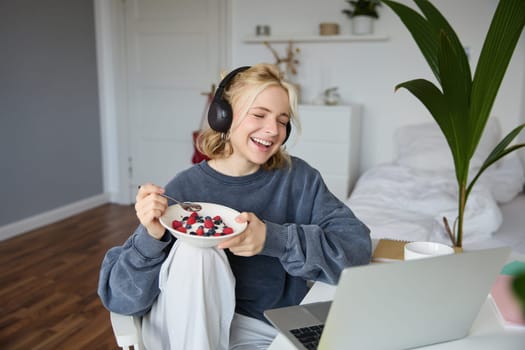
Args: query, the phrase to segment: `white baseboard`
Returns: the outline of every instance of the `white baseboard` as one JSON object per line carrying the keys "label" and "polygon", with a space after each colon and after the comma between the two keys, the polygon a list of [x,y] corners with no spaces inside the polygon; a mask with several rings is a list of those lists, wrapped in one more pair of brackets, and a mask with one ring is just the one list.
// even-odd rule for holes
{"label": "white baseboard", "polygon": [[13,237],[32,230],[41,227],[64,219],[95,207],[109,202],[109,196],[106,194],[100,194],[80,201],[74,202],[64,206],[45,212],[24,219],[4,226],[0,226],[0,241]]}
{"label": "white baseboard", "polygon": [[125,195],[120,192],[107,192],[107,194],[109,202],[117,204],[126,205],[130,205],[136,203],[134,202],[135,198],[133,198],[133,202],[128,199]]}

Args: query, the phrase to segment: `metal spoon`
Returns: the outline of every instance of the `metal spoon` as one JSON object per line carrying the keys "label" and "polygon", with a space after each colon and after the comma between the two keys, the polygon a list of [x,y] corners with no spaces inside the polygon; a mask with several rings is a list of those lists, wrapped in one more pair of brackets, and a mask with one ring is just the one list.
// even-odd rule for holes
{"label": "metal spoon", "polygon": [[[200,204],[189,202],[182,202],[178,200],[174,199],[174,198],[164,194],[158,194],[180,205],[184,210],[193,212],[197,212],[201,210],[202,208]],[[138,185],[138,189],[140,189],[142,185]]]}
{"label": "metal spoon", "polygon": [[184,210],[192,212],[197,212],[201,210],[202,208],[200,204],[189,202],[183,202],[175,199],[165,194],[160,194],[161,196],[166,198],[180,205]]}

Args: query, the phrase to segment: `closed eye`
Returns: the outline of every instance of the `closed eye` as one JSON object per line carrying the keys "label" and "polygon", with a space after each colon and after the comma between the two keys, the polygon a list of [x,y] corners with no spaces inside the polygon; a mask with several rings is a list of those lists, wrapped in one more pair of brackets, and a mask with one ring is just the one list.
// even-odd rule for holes
{"label": "closed eye", "polygon": [[290,122],[290,118],[286,115],[282,114],[284,115],[280,115],[277,120],[278,122],[279,123],[285,126]]}

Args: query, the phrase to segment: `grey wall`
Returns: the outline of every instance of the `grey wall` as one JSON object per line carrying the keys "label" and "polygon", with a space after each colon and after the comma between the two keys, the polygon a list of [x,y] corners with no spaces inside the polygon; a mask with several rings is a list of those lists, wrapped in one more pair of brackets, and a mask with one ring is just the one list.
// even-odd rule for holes
{"label": "grey wall", "polygon": [[0,0],[0,226],[99,194],[103,193],[101,151],[93,4],[93,0]]}

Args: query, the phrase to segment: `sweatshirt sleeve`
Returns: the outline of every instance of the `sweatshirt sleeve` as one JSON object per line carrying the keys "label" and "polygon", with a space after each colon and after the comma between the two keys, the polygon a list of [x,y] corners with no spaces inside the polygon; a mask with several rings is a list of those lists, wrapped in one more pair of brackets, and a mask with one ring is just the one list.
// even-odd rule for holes
{"label": "sweatshirt sleeve", "polygon": [[106,254],[103,260],[99,277],[98,292],[104,306],[110,311],[122,314],[133,315],[143,315],[150,309],[159,293],[158,278],[160,269],[169,252],[174,240],[171,235],[166,233],[161,240],[157,240],[149,235],[141,224],[122,246],[111,248]]}
{"label": "sweatshirt sleeve", "polygon": [[279,258],[284,268],[289,274],[310,280],[320,281],[332,284],[337,283],[341,272],[346,267],[366,264],[370,263],[372,247],[369,228],[355,216],[353,212],[343,203],[330,193],[319,175],[316,187],[312,186],[313,195],[307,201],[303,196],[299,210],[303,212],[309,212],[307,223],[291,223],[282,225],[266,221],[266,242],[261,254]]}

